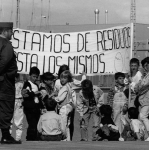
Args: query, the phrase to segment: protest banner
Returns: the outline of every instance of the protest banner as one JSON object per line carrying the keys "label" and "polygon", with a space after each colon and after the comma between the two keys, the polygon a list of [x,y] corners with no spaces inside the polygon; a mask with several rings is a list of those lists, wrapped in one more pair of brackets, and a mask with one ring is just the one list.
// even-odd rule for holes
{"label": "protest banner", "polygon": [[110,28],[101,30],[94,30],[83,32],[58,33],[46,33],[34,31],[19,29],[14,29],[14,33],[12,41],[17,58],[18,69],[20,73],[28,74],[31,66],[36,66],[40,69],[41,73],[49,71],[55,74],[59,71],[58,70],[61,65],[65,64],[69,65],[72,74],[76,75],[80,74],[84,70],[88,75],[107,74],[112,74],[116,72],[128,72],[129,68],[129,61],[131,57],[132,49],[131,42],[132,34],[132,29],[131,24],[126,24],[128,25],[124,25]]}

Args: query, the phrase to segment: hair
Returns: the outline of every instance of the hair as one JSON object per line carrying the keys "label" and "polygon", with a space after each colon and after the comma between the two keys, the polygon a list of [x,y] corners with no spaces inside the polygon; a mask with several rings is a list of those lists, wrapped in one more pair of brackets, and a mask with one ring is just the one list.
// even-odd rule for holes
{"label": "hair", "polygon": [[20,76],[20,74],[18,73],[16,73],[15,78],[17,78],[17,80]]}
{"label": "hair", "polygon": [[138,109],[134,107],[131,107],[128,109],[128,113],[129,119],[138,119],[138,113],[139,115]]}
{"label": "hair", "polygon": [[72,74],[71,74],[69,70],[66,70],[62,72],[60,76],[60,78],[65,77],[69,78],[68,79],[68,82],[72,82],[73,80]]}
{"label": "hair", "polygon": [[136,58],[132,58],[130,61],[130,66],[132,63],[136,63],[139,67],[140,65],[140,63],[138,59]]}
{"label": "hair", "polygon": [[143,68],[144,68],[144,64],[147,63],[149,64],[149,57],[145,57],[147,58],[144,58],[141,62]]}
{"label": "hair", "polygon": [[104,115],[106,117],[111,117],[112,113],[112,109],[110,105],[103,105],[100,107],[100,111],[101,115]]}
{"label": "hair", "polygon": [[2,34],[2,32],[10,30],[14,30],[13,29],[12,27],[0,27],[0,34]]}
{"label": "hair", "polygon": [[46,80],[51,80],[52,81],[56,79],[54,75],[52,73],[48,72],[44,73],[41,77],[41,78],[43,81]]}
{"label": "hair", "polygon": [[60,66],[58,73],[58,79],[60,79],[60,76],[63,71],[69,70],[69,66],[64,64],[65,65]]}
{"label": "hair", "polygon": [[57,105],[57,101],[56,103],[55,99],[51,98],[47,98],[44,102],[45,102],[46,109],[49,111],[54,111]]}
{"label": "hair", "polygon": [[40,74],[40,70],[36,67],[32,67],[30,70],[29,75],[35,74],[39,76]]}
{"label": "hair", "polygon": [[92,83],[89,79],[86,79],[82,81],[81,84],[83,96],[87,99],[91,99],[94,98],[93,88],[93,84]]}
{"label": "hair", "polygon": [[116,74],[115,72],[115,80],[116,80],[120,77],[121,77],[125,78],[125,74],[121,72],[117,72]]}

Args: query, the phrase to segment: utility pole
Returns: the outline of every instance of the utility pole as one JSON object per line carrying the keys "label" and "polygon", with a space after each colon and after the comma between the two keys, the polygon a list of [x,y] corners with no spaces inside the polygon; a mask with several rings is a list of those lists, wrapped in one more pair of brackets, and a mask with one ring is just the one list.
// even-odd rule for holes
{"label": "utility pole", "polygon": [[17,0],[17,6],[16,19],[16,28],[19,28],[20,26],[20,0]]}
{"label": "utility pole", "polygon": [[0,21],[2,21],[3,17],[2,4],[2,0],[0,0]]}
{"label": "utility pole", "polygon": [[130,22],[133,23],[134,30],[133,33],[133,44],[134,42],[133,46],[134,56],[135,58],[137,53],[136,44],[136,0],[131,0],[131,5],[130,18]]}

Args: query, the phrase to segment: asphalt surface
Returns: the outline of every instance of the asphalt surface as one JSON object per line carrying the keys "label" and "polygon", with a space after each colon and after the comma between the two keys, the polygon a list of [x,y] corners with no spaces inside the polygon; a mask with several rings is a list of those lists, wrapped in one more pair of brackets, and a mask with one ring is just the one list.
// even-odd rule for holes
{"label": "asphalt surface", "polygon": [[135,141],[127,142],[104,142],[106,141],[98,142],[26,142],[26,141],[22,143],[24,144],[16,145],[0,145],[0,150],[36,150],[34,149],[39,150],[149,150],[149,142],[139,142]]}

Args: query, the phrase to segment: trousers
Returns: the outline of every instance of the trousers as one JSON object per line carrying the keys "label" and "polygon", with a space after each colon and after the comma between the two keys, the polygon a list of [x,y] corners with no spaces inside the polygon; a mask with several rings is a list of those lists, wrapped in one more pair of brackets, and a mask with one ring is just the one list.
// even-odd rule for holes
{"label": "trousers", "polygon": [[[22,133],[23,127],[23,121],[24,115],[22,103],[22,99],[16,99],[15,102],[14,113],[13,117],[11,121],[11,123],[15,125],[16,129],[16,138],[17,142],[19,140],[21,140]],[[12,132],[12,126],[11,124],[10,131],[10,135]]]}

